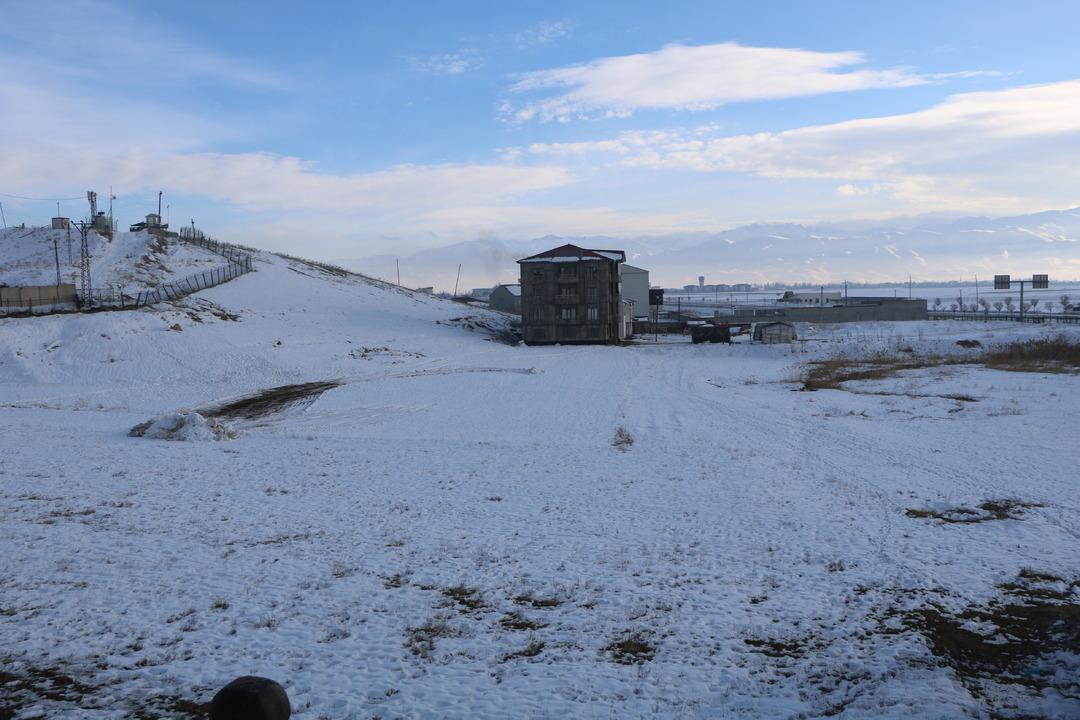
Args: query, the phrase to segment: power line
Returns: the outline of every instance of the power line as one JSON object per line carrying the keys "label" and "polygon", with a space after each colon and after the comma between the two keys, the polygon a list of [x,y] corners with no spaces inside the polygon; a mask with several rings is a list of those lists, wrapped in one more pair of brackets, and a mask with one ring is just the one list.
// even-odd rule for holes
{"label": "power line", "polygon": [[37,198],[5,193],[0,193],[1,196],[31,201],[47,201],[51,202],[79,200],[83,199],[82,196],[75,197],[55,198]]}

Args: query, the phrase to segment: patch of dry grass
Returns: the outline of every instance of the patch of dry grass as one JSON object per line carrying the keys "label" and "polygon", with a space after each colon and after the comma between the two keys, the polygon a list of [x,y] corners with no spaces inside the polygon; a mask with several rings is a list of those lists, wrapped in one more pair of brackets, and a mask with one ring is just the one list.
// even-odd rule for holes
{"label": "patch of dry grass", "polygon": [[630,633],[622,639],[615,641],[602,649],[610,654],[614,662],[627,665],[644,663],[653,660],[657,648],[649,642],[647,638],[638,633]]}
{"label": "patch of dry grass", "polygon": [[980,359],[985,366],[995,369],[1024,372],[1080,372],[1080,342],[1075,342],[1063,335],[1054,338],[1040,339],[992,346]]}
{"label": "patch of dry grass", "polygon": [[1015,582],[1000,586],[1005,595],[983,606],[971,606],[956,615],[937,607],[922,608],[906,613],[905,624],[925,637],[931,653],[955,671],[965,685],[982,696],[990,683],[1019,684],[1041,693],[1052,687],[1060,692],[1075,693],[1080,687],[1074,673],[1080,654],[1080,608],[1075,591],[1080,581],[1068,582],[1052,574],[1023,570]]}
{"label": "patch of dry grass", "polygon": [[[808,363],[801,377],[802,390],[843,389],[843,383],[854,381],[880,380],[893,377],[904,371],[952,365],[982,365],[992,369],[1019,372],[1050,372],[1057,373],[1080,372],[1080,343],[1061,335],[1053,338],[997,344],[981,352],[958,355],[878,353],[865,358],[856,358],[844,355]],[[971,401],[970,396],[955,396],[957,400]]]}

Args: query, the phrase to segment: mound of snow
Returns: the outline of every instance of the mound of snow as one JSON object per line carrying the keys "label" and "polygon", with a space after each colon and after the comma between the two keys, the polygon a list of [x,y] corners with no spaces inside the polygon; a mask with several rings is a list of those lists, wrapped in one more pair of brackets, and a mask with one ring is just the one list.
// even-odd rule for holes
{"label": "mound of snow", "polygon": [[238,435],[230,426],[215,419],[209,419],[194,411],[179,411],[164,415],[136,426],[130,431],[129,436],[172,441],[200,441],[234,439]]}

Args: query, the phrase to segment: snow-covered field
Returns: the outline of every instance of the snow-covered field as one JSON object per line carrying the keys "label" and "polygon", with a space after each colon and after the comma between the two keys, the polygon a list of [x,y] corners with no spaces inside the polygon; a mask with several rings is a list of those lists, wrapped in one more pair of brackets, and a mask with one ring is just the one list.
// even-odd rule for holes
{"label": "snow-covered field", "polygon": [[[101,289],[119,286],[130,292],[156,287],[162,282],[221,265],[221,257],[200,247],[172,239],[158,239],[145,232],[118,232],[110,239],[91,231],[88,238],[91,257],[91,275],[94,287]],[[62,282],[79,285],[80,235],[76,227],[69,231],[44,228],[10,228],[0,231],[0,283],[10,286],[31,285],[50,285],[56,282],[57,258]]]}
{"label": "snow-covered field", "polygon": [[[996,682],[948,662],[931,621],[945,614],[990,639],[997,630],[978,613],[1027,588],[1076,604],[1080,573],[1077,430],[1080,426],[1080,376],[955,365],[917,369],[835,390],[797,392],[804,363],[841,353],[959,351],[958,338],[991,343],[1079,329],[957,322],[801,326],[798,346],[690,345],[680,336],[623,347],[515,347],[492,342],[477,322],[499,325],[497,315],[263,255],[255,272],[168,306],[138,311],[0,320],[0,420],[5,428],[1,463],[0,698],[17,717],[194,717],[218,687],[239,674],[263,674],[285,684],[297,718],[441,717],[900,717],[1079,716],[1077,641],[1024,664],[1027,682]],[[339,384],[292,403],[283,402],[188,427],[182,442],[127,436],[132,427],[178,410],[212,410],[266,388],[321,381]],[[999,518],[979,505],[1016,500]]]}

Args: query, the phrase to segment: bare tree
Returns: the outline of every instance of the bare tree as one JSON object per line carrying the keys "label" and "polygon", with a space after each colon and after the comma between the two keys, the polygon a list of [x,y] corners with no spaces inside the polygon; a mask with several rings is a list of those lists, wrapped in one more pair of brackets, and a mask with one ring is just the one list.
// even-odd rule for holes
{"label": "bare tree", "polygon": [[1010,312],[1012,312],[1014,308],[1014,300],[1011,296],[1005,298],[1004,302],[1006,309]]}
{"label": "bare tree", "polygon": [[994,309],[1000,313],[1003,308],[1003,303],[1000,301],[995,301],[993,304]]}
{"label": "bare tree", "polygon": [[1070,307],[1070,297],[1064,294],[1060,296],[1059,301],[1062,307],[1063,311],[1068,311]]}
{"label": "bare tree", "polygon": [[934,303],[933,305],[935,310],[939,309],[942,305],[942,299],[940,298],[936,298],[934,299]]}

